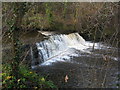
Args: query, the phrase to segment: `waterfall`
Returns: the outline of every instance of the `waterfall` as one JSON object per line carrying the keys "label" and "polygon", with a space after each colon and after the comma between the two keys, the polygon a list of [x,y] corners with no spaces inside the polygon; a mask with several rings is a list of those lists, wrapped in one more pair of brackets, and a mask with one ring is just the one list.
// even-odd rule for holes
{"label": "waterfall", "polygon": [[[78,33],[73,33],[69,34],[65,34],[55,35],[48,36],[50,37],[46,40],[36,43],[37,48],[39,57],[38,57],[41,63],[46,63],[47,65],[50,64],[46,62],[50,61],[48,62],[56,62],[57,60],[60,61],[64,61],[64,59],[68,59],[69,61],[70,57],[70,56],[74,56],[78,55],[74,53],[77,49],[78,50],[82,52],[89,53],[91,52],[87,50],[87,49],[93,46],[93,43],[86,42]],[[95,45],[96,47],[96,42]]]}
{"label": "waterfall", "polygon": [[43,41],[39,43],[36,43],[39,53],[40,57],[40,60],[44,60],[42,61],[44,62],[50,58],[57,55],[71,47],[72,47],[79,44],[79,45],[82,44],[80,45],[85,45],[85,40],[77,33],[71,33],[73,34],[64,35],[66,34],[56,35],[50,36],[48,40]]}

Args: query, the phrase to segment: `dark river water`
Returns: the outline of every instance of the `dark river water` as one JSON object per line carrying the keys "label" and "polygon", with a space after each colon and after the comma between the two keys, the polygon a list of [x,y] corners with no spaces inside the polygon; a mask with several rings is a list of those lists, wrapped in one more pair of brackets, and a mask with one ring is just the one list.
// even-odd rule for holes
{"label": "dark river water", "polygon": [[[109,61],[105,61],[102,56],[92,55],[88,56],[86,55],[82,55],[84,56],[77,57],[73,57],[72,56],[71,61],[67,62],[56,62],[51,65],[49,65],[39,66],[39,67],[35,69],[37,71],[44,76],[47,76],[48,81],[49,79],[53,81],[58,87],[71,88],[104,88],[115,88],[119,87],[116,85],[120,84],[120,82],[118,80],[118,76],[120,73],[118,70],[118,61],[112,60],[114,59],[109,59]],[[65,78],[66,74],[68,77],[68,82],[65,82]]]}

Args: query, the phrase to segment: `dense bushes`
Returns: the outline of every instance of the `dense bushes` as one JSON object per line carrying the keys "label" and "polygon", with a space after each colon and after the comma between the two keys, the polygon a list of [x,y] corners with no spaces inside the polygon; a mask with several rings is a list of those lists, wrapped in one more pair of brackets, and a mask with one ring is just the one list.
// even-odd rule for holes
{"label": "dense bushes", "polygon": [[19,79],[15,78],[17,77],[12,76],[11,72],[12,70],[10,69],[12,69],[10,64],[3,64],[2,80],[3,89],[8,88],[36,88],[34,89],[41,88],[56,88],[56,87],[53,83],[52,81],[47,81],[46,78],[43,77],[37,74],[31,70],[25,65],[20,65],[19,68],[19,73],[18,75]]}
{"label": "dense bushes", "polygon": [[[23,5],[24,7],[28,9],[25,13],[24,17],[22,18],[22,22],[20,26],[22,26],[22,29],[25,30],[37,29],[42,30],[54,30],[66,32],[72,31],[76,31],[80,33],[81,34],[87,34],[87,37],[93,39],[95,32],[96,29],[98,31],[96,32],[100,34],[95,37],[98,39],[101,38],[101,35],[104,34],[104,36],[110,38],[110,37],[113,33],[114,30],[115,32],[118,24],[117,20],[118,10],[118,3],[62,3],[64,2],[58,3],[59,2],[54,3],[50,2],[51,3],[46,2],[48,3],[20,3],[25,5]],[[5,31],[4,29],[6,29],[10,27],[7,23],[9,21],[14,20],[14,13],[12,10],[12,3],[3,3],[3,32]],[[9,16],[9,20],[7,20],[8,18]]]}

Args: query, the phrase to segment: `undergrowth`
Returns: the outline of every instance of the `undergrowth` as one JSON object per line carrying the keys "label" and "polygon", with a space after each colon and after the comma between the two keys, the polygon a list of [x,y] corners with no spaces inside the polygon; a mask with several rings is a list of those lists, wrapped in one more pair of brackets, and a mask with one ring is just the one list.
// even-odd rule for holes
{"label": "undergrowth", "polygon": [[11,66],[10,64],[5,64],[3,65],[2,80],[2,87],[3,89],[8,88],[35,88],[33,89],[42,88],[57,88],[53,83],[52,81],[47,81],[46,78],[43,77],[39,75],[35,72],[34,72],[27,67],[28,66],[22,65],[20,66],[18,74],[19,79],[16,79],[16,77],[12,76],[11,71],[12,71]]}

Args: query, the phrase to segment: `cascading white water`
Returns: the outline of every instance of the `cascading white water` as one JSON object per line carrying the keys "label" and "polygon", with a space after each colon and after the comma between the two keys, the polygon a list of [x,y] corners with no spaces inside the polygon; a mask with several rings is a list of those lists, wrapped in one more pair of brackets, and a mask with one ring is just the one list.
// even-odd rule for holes
{"label": "cascading white water", "polygon": [[73,34],[64,35],[66,34],[60,35],[56,35],[50,36],[50,38],[49,39],[39,43],[36,43],[37,47],[39,51],[40,59],[43,59],[41,60],[45,61],[54,56],[55,56],[71,47],[72,47],[79,44],[79,45],[84,46],[85,44],[85,40],[77,33],[71,33]]}
{"label": "cascading white water", "polygon": [[[66,35],[67,34],[53,35],[48,37],[50,38],[39,43],[36,43],[39,54],[39,58],[40,62],[42,61],[42,63],[39,64],[42,65],[48,65],[52,62],[61,61],[65,61],[65,59],[69,60],[70,58],[70,56],[77,56],[79,55],[75,53],[77,49],[78,50],[82,52],[91,54],[90,53],[90,50],[89,52],[88,48],[92,48],[93,47],[93,43],[89,42],[87,42],[77,33],[73,33]],[[99,48],[100,50],[100,46],[98,46],[102,44],[98,43],[95,43],[95,48]]]}

